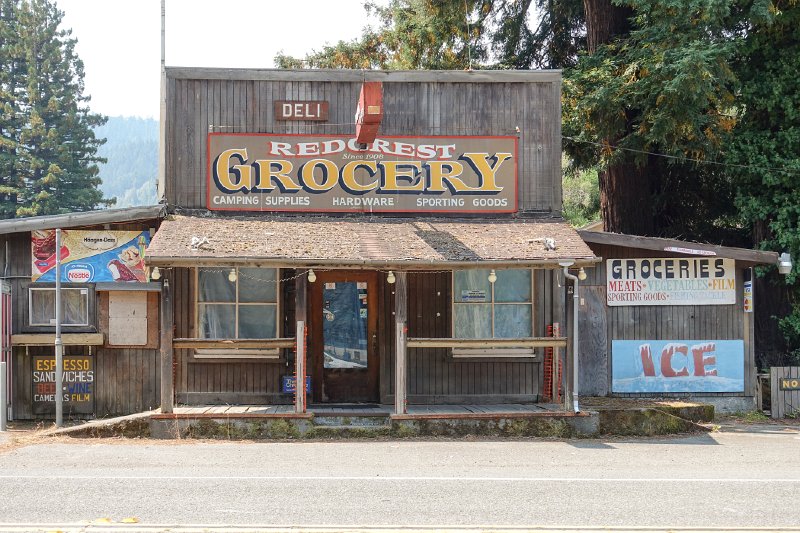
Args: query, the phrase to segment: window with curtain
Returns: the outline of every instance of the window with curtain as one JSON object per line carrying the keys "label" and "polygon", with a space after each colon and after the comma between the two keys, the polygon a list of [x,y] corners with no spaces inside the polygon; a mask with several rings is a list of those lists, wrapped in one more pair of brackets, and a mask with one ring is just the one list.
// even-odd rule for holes
{"label": "window with curtain", "polygon": [[527,338],[533,336],[532,270],[526,269],[496,270],[497,281],[493,284],[489,282],[490,270],[459,270],[453,273],[453,338]]}
{"label": "window with curtain", "polygon": [[235,280],[231,281],[231,269],[199,268],[197,274],[196,304],[197,308],[197,330],[201,338],[214,339],[259,339],[276,338],[278,334],[278,270],[273,268],[235,268]]}
{"label": "window with curtain", "polygon": [[[62,311],[62,326],[91,326],[89,319],[89,304],[90,290],[86,288],[67,288],[61,287]],[[29,287],[29,326],[56,326],[56,292],[54,287]]]}

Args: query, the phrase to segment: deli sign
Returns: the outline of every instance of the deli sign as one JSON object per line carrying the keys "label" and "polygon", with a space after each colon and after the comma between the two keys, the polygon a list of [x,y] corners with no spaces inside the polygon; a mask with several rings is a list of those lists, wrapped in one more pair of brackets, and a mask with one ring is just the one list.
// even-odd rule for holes
{"label": "deli sign", "polygon": [[612,306],[655,305],[720,305],[736,303],[735,265],[733,259],[713,258],[644,258],[640,259],[609,259],[606,263],[607,287],[607,305]]}
{"label": "deli sign", "polygon": [[208,135],[207,207],[213,210],[259,211],[376,212],[510,213],[517,211],[517,137],[436,136],[420,138],[382,136],[361,150],[354,137],[322,135],[227,134],[213,133]]}

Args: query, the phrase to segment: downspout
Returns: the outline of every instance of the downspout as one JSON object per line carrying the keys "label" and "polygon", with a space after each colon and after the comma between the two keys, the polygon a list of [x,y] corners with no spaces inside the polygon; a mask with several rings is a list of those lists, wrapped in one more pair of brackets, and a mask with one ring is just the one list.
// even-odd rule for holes
{"label": "downspout", "polygon": [[569,273],[569,266],[563,266],[563,272],[566,278],[572,280],[574,285],[573,289],[573,368],[573,389],[572,393],[573,399],[573,408],[575,413],[580,413],[578,396],[579,382],[579,360],[578,356],[579,342],[578,314],[579,300],[579,277]]}

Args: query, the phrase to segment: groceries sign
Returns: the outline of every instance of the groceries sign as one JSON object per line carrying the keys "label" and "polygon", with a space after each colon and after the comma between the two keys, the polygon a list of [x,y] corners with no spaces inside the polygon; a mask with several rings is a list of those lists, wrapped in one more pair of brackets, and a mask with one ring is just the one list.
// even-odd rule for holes
{"label": "groceries sign", "polygon": [[208,137],[208,182],[207,207],[212,210],[260,211],[395,212],[509,213],[517,211],[517,137],[380,137],[366,146],[359,146],[354,138],[322,135],[223,134],[211,133]]}
{"label": "groceries sign", "polygon": [[734,260],[718,258],[646,258],[644,259],[609,259],[606,264],[607,284],[607,305],[614,306],[655,305],[719,305],[736,303],[736,289]]}

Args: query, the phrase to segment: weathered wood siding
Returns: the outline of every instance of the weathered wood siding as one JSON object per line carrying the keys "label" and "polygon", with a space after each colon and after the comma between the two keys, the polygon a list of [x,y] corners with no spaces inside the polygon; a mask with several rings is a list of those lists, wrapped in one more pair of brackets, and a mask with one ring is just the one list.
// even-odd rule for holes
{"label": "weathered wood siding", "polygon": [[[537,361],[521,362],[498,362],[453,360],[448,349],[410,349],[408,359],[408,402],[417,404],[531,402],[540,400],[542,376],[541,349]],[[191,350],[176,350],[176,390],[178,402],[193,405],[209,403],[254,404],[290,404],[294,395],[280,393],[280,378],[294,372],[293,352],[287,351],[282,362],[213,362],[192,360]],[[451,273],[410,273],[408,277],[408,325],[410,337],[449,337],[451,333]],[[378,352],[380,363],[380,399],[382,404],[392,404],[394,395],[395,346],[394,341],[394,285],[378,283]],[[563,310],[557,271],[535,270],[535,336],[545,336],[547,328],[554,320],[563,322]],[[173,276],[175,302],[176,337],[195,337],[193,300],[194,278],[192,269],[175,269]],[[294,282],[284,282],[282,288],[283,337],[294,336]],[[293,270],[281,270],[281,278],[294,276]]]}
{"label": "weathered wood siding", "polygon": [[800,367],[771,367],[770,372],[771,400],[771,417],[775,419],[790,418],[788,417],[796,418],[800,411],[800,390],[780,390],[780,380],[787,378],[794,380],[800,380]]}
{"label": "weathered wood siding", "polygon": [[[224,76],[205,69],[167,69],[166,163],[165,195],[169,205],[187,208],[205,208],[207,183],[207,135],[210,131],[229,133],[315,133],[354,135],[354,118],[361,82],[329,72],[303,72],[306,81],[290,81],[286,72],[252,71],[252,79],[240,79],[248,74],[237,73],[237,79],[218,79]],[[520,127],[518,170],[519,182],[518,201],[519,211],[549,214],[561,211],[561,147],[560,82],[557,75],[552,73],[537,80],[535,72],[526,81],[492,82],[491,72],[480,78],[480,82],[436,82],[402,81],[401,72],[384,80],[384,118],[380,130],[380,135],[517,135],[516,128]],[[324,100],[330,102],[328,122],[298,121],[275,121],[273,102],[277,100]]]}
{"label": "weathered wood siding", "polygon": [[[531,402],[540,400],[543,375],[541,360],[543,350],[539,350],[537,362],[500,362],[455,360],[446,348],[411,348],[408,353],[408,404],[415,404]],[[451,273],[410,273],[408,277],[408,337],[446,338],[451,336]],[[394,308],[394,296],[391,289],[384,288],[380,305],[383,310],[378,323],[381,366],[381,401],[386,404],[394,402],[394,321],[391,312]],[[545,336],[546,329],[563,311],[554,271],[536,270],[534,282],[534,304],[535,336]]]}
{"label": "weathered wood siding", "polygon": [[[606,301],[606,259],[618,258],[673,257],[677,255],[658,251],[591,244],[594,254],[603,259],[595,268],[586,269],[587,279],[580,284],[582,299],[580,310],[582,328],[580,335],[581,384],[587,394],[611,394],[612,367],[611,344],[612,340],[679,339],[714,339],[719,340],[740,339],[745,341],[745,393],[703,393],[698,395],[711,396],[753,396],[755,392],[754,357],[752,334],[748,332],[752,326],[743,310],[743,268],[736,266],[736,303],[729,305],[648,306],[607,306]],[[659,396],[672,396],[687,397],[690,393],[658,393]],[[592,315],[602,309],[606,316],[601,320]],[[614,394],[618,396],[653,396],[653,394]]]}
{"label": "weathered wood siding", "polygon": [[[129,414],[157,408],[160,403],[159,383],[160,379],[159,359],[157,346],[149,345],[142,347],[127,347],[123,348],[103,347],[65,346],[65,355],[93,355],[95,368],[94,391],[95,417],[104,417]],[[12,285],[13,311],[12,333],[21,333],[26,325],[24,300],[28,297],[27,287],[31,284],[31,236],[28,231],[0,236],[0,249],[2,259],[0,271]],[[32,355],[53,355],[55,348],[47,346],[34,346],[27,348],[18,346],[13,348],[13,385],[14,391],[12,413],[15,419],[49,418],[32,414]],[[96,315],[89,320],[100,329],[103,293],[95,292],[96,304],[94,308]],[[114,229],[146,230],[149,225],[113,225]],[[158,320],[157,305],[154,317],[152,308],[148,312],[148,320]],[[71,417],[68,411],[69,404],[65,404],[65,418]]]}
{"label": "weathered wood siding", "polygon": [[[178,403],[193,404],[291,404],[294,395],[281,393],[281,376],[294,374],[293,360],[287,349],[280,361],[266,360],[199,360],[192,357],[193,350],[189,349],[175,350],[175,389]],[[195,275],[193,269],[175,269],[171,275],[174,299],[175,338],[195,338],[199,336],[195,322]],[[281,283],[281,299],[282,319],[279,335],[294,337],[294,283]],[[291,277],[295,271],[281,270],[281,277]]]}

